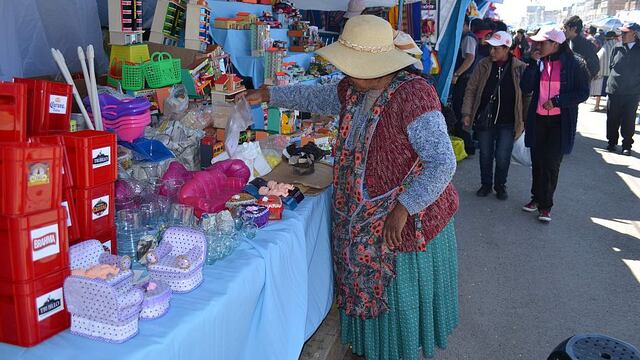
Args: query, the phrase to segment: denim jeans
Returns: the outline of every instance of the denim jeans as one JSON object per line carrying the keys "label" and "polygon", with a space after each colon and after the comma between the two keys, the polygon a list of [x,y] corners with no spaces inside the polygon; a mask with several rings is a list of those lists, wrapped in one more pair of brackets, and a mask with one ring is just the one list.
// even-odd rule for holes
{"label": "denim jeans", "polygon": [[[507,178],[514,141],[514,126],[495,126],[491,128],[477,131],[478,141],[479,139],[480,156],[479,156],[481,175],[481,181],[482,185],[493,186],[491,185],[501,186],[506,185]],[[494,159],[495,161],[495,177],[494,174]]]}

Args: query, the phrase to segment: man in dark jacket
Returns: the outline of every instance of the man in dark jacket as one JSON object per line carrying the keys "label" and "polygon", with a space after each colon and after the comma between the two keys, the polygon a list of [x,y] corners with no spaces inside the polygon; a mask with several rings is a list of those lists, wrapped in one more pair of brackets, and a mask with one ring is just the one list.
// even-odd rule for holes
{"label": "man in dark jacket", "polygon": [[594,79],[598,74],[600,69],[600,65],[595,46],[583,36],[583,23],[579,16],[573,16],[564,21],[564,32],[567,40],[570,40],[571,48],[573,52],[583,58],[585,62],[590,75],[590,79]]}
{"label": "man in dark jacket", "polygon": [[636,23],[629,23],[622,27],[622,45],[615,47],[612,53],[610,63],[610,72],[606,90],[609,95],[607,110],[607,128],[608,150],[615,153],[620,131],[622,135],[622,154],[630,156],[634,133],[637,108],[640,100],[640,45],[637,34],[640,30],[640,25]]}

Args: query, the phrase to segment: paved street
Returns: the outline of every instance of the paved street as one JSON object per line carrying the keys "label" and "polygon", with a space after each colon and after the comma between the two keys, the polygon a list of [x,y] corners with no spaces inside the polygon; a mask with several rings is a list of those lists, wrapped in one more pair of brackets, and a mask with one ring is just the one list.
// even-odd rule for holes
{"label": "paved street", "polygon": [[[455,181],[460,194],[461,204],[457,219],[460,303],[460,325],[451,337],[448,349],[436,353],[435,360],[545,359],[557,344],[576,333],[594,332],[606,334],[640,346],[640,155],[636,150],[631,158],[606,152],[605,129],[606,114],[589,112],[593,105],[591,101],[581,107],[576,143],[573,154],[564,158],[551,223],[547,225],[538,222],[535,215],[520,210],[530,197],[530,169],[517,165],[511,165],[508,188],[510,198],[506,201],[497,200],[494,195],[486,198],[477,198],[475,192],[480,185],[478,155],[459,163]],[[307,345],[301,360],[320,359],[337,360],[336,354],[346,350],[339,346],[337,320],[334,312]],[[636,129],[636,141],[640,145],[640,125]]]}
{"label": "paved street", "polygon": [[564,158],[550,225],[539,224],[534,215],[521,211],[520,207],[529,200],[530,170],[518,165],[511,165],[508,187],[510,198],[504,203],[494,197],[479,198],[474,195],[479,185],[479,168],[477,156],[459,163],[455,182],[460,193],[461,205],[457,220],[461,323],[452,337],[448,349],[437,354],[435,359],[544,359],[558,343],[577,332],[600,332],[640,346],[640,156],[640,126],[636,127],[636,151],[631,158],[606,152],[605,128],[606,114],[589,112],[593,106],[591,102],[581,106],[576,144],[573,154]]}

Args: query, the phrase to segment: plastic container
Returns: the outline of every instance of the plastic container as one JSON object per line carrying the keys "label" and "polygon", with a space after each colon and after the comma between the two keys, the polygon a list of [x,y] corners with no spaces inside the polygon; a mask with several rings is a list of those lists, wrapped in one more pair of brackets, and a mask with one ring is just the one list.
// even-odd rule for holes
{"label": "plastic container", "polygon": [[78,219],[80,237],[83,239],[94,239],[96,235],[109,231],[114,227],[115,221],[115,208],[114,183],[109,183],[86,189],[73,189],[73,195],[75,199]]}
{"label": "plastic container", "polygon": [[11,83],[0,83],[0,142],[22,142],[26,141],[27,133],[27,86],[23,84]]}
{"label": "plastic container", "polygon": [[45,135],[55,132],[63,132],[70,131],[70,119],[72,107],[72,86],[68,84],[34,79],[14,78],[15,83],[24,83],[27,87],[27,131],[29,135]]}
{"label": "plastic container", "polygon": [[140,90],[144,88],[145,80],[145,73],[144,66],[142,65],[122,64],[122,76],[121,85],[123,89],[128,90]]}
{"label": "plastic container", "polygon": [[22,215],[50,209],[60,206],[62,185],[62,147],[58,146],[21,143],[0,143],[0,215]]}
{"label": "plastic container", "polygon": [[72,177],[71,176],[71,170],[69,160],[64,145],[64,139],[62,135],[43,135],[39,136],[35,136],[30,138],[31,142],[50,145],[57,145],[62,147],[62,183],[63,189],[70,188],[74,186]]}
{"label": "plastic container", "polygon": [[69,274],[69,269],[65,268],[36,280],[25,282],[0,282],[0,324],[0,342],[3,342],[25,347],[33,346],[47,339],[68,328],[70,324],[70,317],[64,300],[63,287],[64,280]]}
{"label": "plastic container", "polygon": [[26,216],[8,216],[0,217],[0,245],[2,249],[0,253],[0,282],[30,281],[39,278],[68,267],[68,240],[65,222],[66,218],[66,211],[59,206],[54,209]]}
{"label": "plastic container", "polygon": [[145,73],[145,78],[150,88],[159,88],[175,84],[181,82],[181,59],[178,58],[174,59],[171,54],[164,52],[154,52],[151,57],[151,60],[144,65]]}
{"label": "plastic container", "polygon": [[117,178],[117,150],[116,135],[112,133],[101,131],[86,130],[84,131],[64,134],[64,141],[71,168],[71,172],[75,188],[86,189],[94,187],[98,185],[113,183]]}
{"label": "plastic container", "polygon": [[65,208],[67,214],[66,221],[65,219],[68,232],[69,243],[71,244],[80,239],[79,226],[77,213],[76,200],[74,199],[73,192],[71,188],[67,188],[63,190],[63,197],[61,205]]}

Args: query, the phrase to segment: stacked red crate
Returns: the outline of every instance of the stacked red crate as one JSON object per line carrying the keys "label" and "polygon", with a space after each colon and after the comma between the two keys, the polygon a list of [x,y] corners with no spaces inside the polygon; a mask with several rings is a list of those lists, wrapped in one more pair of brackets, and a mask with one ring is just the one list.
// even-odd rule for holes
{"label": "stacked red crate", "polygon": [[[115,238],[115,182],[117,178],[117,148],[116,135],[108,132],[88,130],[64,134],[64,142],[73,181],[72,196],[75,202],[79,235],[78,241],[90,239],[98,239],[115,254],[117,250]],[[74,240],[72,244],[78,242]]]}
{"label": "stacked red crate", "polygon": [[[68,241],[66,225],[66,210],[61,206],[62,194],[62,146],[19,142],[0,143],[0,319],[0,341],[23,346],[32,346],[69,327],[69,315],[66,310],[62,291],[64,278],[68,275]],[[7,119],[0,117],[0,122]]]}

